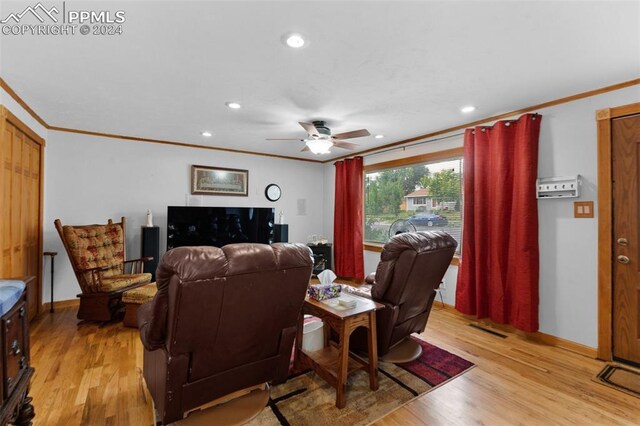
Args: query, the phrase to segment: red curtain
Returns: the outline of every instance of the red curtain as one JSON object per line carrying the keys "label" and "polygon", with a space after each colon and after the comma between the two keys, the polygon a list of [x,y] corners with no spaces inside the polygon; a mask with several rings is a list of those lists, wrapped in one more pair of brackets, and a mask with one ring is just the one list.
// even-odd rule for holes
{"label": "red curtain", "polygon": [[464,144],[464,172],[463,193],[464,201],[462,253],[456,292],[456,309],[463,313],[505,324],[510,324],[523,331],[533,332],[538,330],[538,303],[539,259],[537,202],[535,192],[538,158],[538,140],[542,116],[535,114],[527,114],[514,121],[501,121],[490,127],[478,127],[466,130]]}
{"label": "red curtain", "polygon": [[334,221],[334,245],[335,271],[338,276],[343,277],[364,278],[363,243],[363,231],[364,223],[363,219],[364,199],[363,157],[356,157],[335,162],[335,198]]}

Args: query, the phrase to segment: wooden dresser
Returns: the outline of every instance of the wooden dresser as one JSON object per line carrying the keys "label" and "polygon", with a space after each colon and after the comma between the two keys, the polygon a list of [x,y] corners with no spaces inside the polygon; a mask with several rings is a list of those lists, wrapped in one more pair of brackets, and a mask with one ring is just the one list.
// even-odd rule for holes
{"label": "wooden dresser", "polygon": [[0,398],[2,402],[0,409],[0,425],[11,423],[18,425],[31,425],[31,421],[35,415],[31,400],[28,395],[30,380],[35,370],[30,366],[29,345],[29,326],[27,292],[27,286],[13,306],[0,317],[1,334],[0,339],[0,359],[1,363],[0,378]]}

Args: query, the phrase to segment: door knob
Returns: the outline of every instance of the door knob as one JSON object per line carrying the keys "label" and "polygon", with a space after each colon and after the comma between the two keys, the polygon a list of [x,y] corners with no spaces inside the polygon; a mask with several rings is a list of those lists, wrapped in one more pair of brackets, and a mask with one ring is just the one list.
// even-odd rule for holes
{"label": "door knob", "polygon": [[620,256],[617,256],[617,261],[622,264],[628,264],[630,260],[627,256],[622,255],[618,255]]}
{"label": "door knob", "polygon": [[628,244],[628,240],[625,238],[618,238],[616,243],[622,246],[627,246]]}

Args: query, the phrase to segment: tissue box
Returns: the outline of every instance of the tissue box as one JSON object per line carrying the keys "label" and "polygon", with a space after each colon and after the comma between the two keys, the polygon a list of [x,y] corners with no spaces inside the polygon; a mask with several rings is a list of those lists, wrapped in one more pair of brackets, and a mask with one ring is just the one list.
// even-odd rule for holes
{"label": "tissue box", "polygon": [[317,285],[310,285],[308,288],[308,293],[310,297],[316,300],[320,301],[329,299],[339,297],[341,292],[341,284],[319,284]]}

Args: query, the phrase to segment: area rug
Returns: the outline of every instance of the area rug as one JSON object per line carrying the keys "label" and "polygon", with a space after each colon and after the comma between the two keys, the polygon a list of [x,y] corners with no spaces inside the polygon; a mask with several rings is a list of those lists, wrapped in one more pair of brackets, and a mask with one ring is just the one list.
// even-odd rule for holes
{"label": "area rug", "polygon": [[597,382],[634,396],[640,398],[640,371],[615,364],[607,364],[599,374],[593,379]]}
{"label": "area rug", "polygon": [[336,390],[313,372],[304,372],[292,375],[287,382],[272,388],[268,407],[249,424],[253,426],[280,425],[311,425],[315,426],[366,425],[380,418],[414,398],[431,390],[462,374],[472,368],[474,364],[446,351],[419,339],[415,339],[423,348],[422,354],[417,360],[402,364],[379,363],[379,389],[374,392],[369,389],[368,374],[362,371],[354,372],[349,378],[346,397],[347,401],[346,407],[340,410],[335,407]]}

